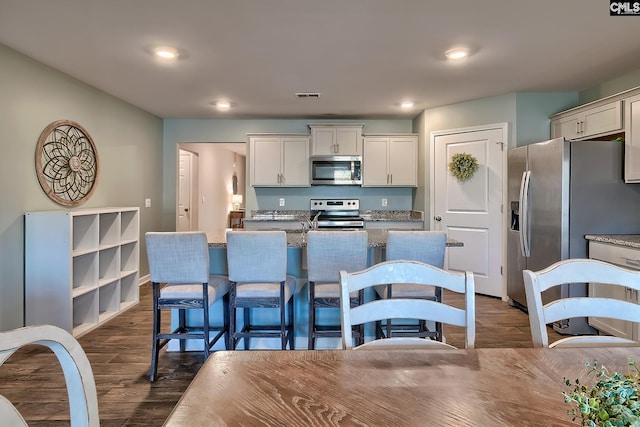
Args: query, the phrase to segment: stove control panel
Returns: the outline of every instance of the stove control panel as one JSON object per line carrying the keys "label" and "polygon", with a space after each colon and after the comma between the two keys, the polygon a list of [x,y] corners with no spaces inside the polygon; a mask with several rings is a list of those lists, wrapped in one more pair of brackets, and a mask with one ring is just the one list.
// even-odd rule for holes
{"label": "stove control panel", "polygon": [[355,211],[359,210],[359,199],[310,199],[310,210],[315,211],[321,210],[325,211],[338,210],[346,210]]}

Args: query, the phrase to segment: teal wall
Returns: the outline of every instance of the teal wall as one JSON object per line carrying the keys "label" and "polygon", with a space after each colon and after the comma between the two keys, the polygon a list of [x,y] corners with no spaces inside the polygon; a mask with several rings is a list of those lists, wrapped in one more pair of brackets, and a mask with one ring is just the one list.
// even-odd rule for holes
{"label": "teal wall", "polygon": [[[141,208],[142,231],[161,228],[162,167],[162,120],[24,56],[0,44],[0,144],[2,151],[0,166],[3,178],[0,183],[0,331],[23,326],[24,212],[29,211],[67,209],[50,200],[41,189],[36,176],[34,154],[39,136],[46,126],[55,120],[72,120],[82,125],[91,135],[97,148],[100,164],[100,172],[96,190],[87,202],[75,209],[115,206],[144,206],[144,198],[151,198],[155,205],[149,209]],[[146,251],[141,244],[141,275],[147,274]]]}

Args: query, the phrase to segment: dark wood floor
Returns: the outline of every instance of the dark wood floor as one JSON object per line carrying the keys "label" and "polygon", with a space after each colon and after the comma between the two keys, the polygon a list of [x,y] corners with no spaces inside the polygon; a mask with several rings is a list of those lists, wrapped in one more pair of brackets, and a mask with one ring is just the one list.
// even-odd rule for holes
{"label": "dark wood floor", "polygon": [[[136,425],[161,426],[204,361],[201,353],[161,353],[158,380],[152,384],[148,380],[151,340],[151,297],[149,284],[140,287],[140,304],[79,339],[91,363],[98,392],[99,409],[102,426],[131,426]],[[69,417],[68,402],[62,372],[53,354],[40,346],[30,346],[19,351],[0,367],[0,393],[14,403],[31,426],[56,426],[68,424]],[[496,298],[477,296],[476,301],[477,332],[476,347],[532,347],[527,314]],[[463,347],[463,336],[461,329],[445,327],[444,331],[448,344]],[[461,303],[460,299],[446,293],[445,299],[455,305]],[[554,334],[550,332],[551,341]]]}

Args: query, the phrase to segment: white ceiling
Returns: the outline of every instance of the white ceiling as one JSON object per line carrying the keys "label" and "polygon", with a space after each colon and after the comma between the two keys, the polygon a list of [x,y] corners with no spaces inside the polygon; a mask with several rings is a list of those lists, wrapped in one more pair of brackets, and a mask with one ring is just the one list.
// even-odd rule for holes
{"label": "white ceiling", "polygon": [[[640,16],[609,17],[609,2],[605,0],[249,0],[0,0],[0,42],[63,72],[163,118],[413,118],[424,109],[478,98],[520,91],[577,91],[640,68]],[[148,52],[156,45],[174,45],[182,54],[175,64],[159,64]],[[476,52],[463,63],[447,63],[442,53],[456,44],[471,47]],[[210,104],[222,98],[232,101],[232,110],[220,113]],[[321,92],[320,99],[296,100],[294,92]],[[408,98],[417,104],[409,111],[400,111],[399,102]]]}

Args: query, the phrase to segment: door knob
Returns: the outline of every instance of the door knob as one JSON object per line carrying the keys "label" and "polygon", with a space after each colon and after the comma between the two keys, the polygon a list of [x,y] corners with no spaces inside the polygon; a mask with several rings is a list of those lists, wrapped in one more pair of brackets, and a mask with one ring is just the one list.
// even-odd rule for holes
{"label": "door knob", "polygon": [[190,209],[186,208],[185,207],[184,212],[188,212],[189,210]]}
{"label": "door knob", "polygon": [[436,216],[435,215],[434,220],[438,222],[441,221],[442,217],[441,219],[441,216]]}

